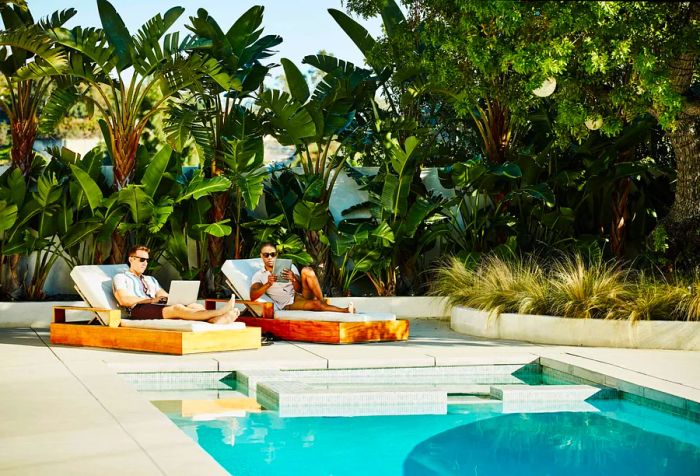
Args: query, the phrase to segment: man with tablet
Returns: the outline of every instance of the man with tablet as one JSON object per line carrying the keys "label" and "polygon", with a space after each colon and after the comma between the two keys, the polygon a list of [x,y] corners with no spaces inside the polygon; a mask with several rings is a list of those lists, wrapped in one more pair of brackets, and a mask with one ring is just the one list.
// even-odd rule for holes
{"label": "man with tablet", "polygon": [[135,246],[128,252],[129,270],[114,277],[112,283],[114,296],[121,307],[127,311],[130,319],[177,319],[203,321],[224,324],[234,322],[240,313],[234,306],[233,299],[219,309],[213,310],[207,310],[196,302],[199,285],[197,281],[174,281],[171,287],[172,297],[163,289],[155,278],[144,274],[148,265],[150,249],[144,246]]}
{"label": "man with tablet", "polygon": [[312,268],[304,267],[300,273],[290,260],[278,260],[276,247],[274,243],[267,242],[260,247],[260,255],[265,268],[253,274],[250,292],[250,300],[256,300],[265,294],[273,301],[276,309],[283,310],[331,311],[335,312],[354,313],[354,307],[352,303],[346,308],[342,308],[325,303],[318,279]]}

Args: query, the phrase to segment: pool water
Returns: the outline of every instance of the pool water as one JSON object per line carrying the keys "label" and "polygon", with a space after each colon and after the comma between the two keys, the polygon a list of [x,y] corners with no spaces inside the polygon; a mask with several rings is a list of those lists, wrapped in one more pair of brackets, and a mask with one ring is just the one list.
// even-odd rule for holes
{"label": "pool water", "polygon": [[501,475],[653,475],[700,476],[700,424],[622,400],[589,401],[589,411],[557,411],[556,407],[536,413],[504,413],[498,404],[450,405],[446,415],[280,418],[275,411],[245,411],[233,416],[204,421],[174,413],[167,415],[234,476],[291,475]]}

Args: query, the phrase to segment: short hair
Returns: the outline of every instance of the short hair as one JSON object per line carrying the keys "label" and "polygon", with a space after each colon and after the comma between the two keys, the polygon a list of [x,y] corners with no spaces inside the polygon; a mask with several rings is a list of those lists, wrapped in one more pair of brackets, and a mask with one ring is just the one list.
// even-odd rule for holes
{"label": "short hair", "polygon": [[277,247],[275,243],[267,241],[262,243],[259,248],[259,252],[263,252],[261,251],[266,247],[272,247],[276,249]]}
{"label": "short hair", "polygon": [[129,249],[128,253],[128,257],[133,256],[138,250],[144,251],[150,254],[150,250],[148,247],[141,245],[136,245]]}

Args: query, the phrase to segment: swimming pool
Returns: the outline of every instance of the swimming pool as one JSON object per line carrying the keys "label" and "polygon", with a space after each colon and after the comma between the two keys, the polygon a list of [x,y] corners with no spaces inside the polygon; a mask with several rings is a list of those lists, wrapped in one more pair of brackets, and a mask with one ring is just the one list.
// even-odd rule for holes
{"label": "swimming pool", "polygon": [[410,415],[406,416],[281,418],[275,411],[247,412],[242,416],[206,421],[170,414],[171,419],[233,475],[347,475],[370,474],[393,475],[554,475],[565,474],[569,476],[600,474],[635,475],[698,475],[700,470],[700,425],[625,401],[601,400],[593,403],[595,411],[523,413],[505,414],[488,405],[451,405],[446,415]]}
{"label": "swimming pool", "polygon": [[[562,383],[537,373],[537,366],[527,366],[511,375],[508,367],[434,369],[421,374],[419,370],[376,369],[339,372],[249,373],[244,380],[259,389],[265,379],[276,380],[279,388],[307,385],[311,391],[363,392],[376,387],[409,395],[416,389],[434,388],[448,392],[447,405],[432,414],[380,414],[385,410],[402,413],[404,406],[380,405],[378,416],[319,416],[333,414],[344,415],[348,408],[356,415],[363,415],[367,407],[343,404],[335,407],[335,413],[311,409],[310,416],[292,417],[260,405],[263,395],[257,395],[216,374],[209,376],[209,389],[203,390],[204,380],[194,385],[191,378],[167,383],[140,383],[142,391],[174,422],[233,475],[355,475],[360,474],[405,475],[559,475],[575,476],[587,474],[680,475],[700,475],[700,424],[624,400],[548,401],[541,395],[531,400],[510,402],[494,400],[486,391],[493,385],[517,383],[537,389],[544,385]],[[291,382],[278,382],[287,377]]]}

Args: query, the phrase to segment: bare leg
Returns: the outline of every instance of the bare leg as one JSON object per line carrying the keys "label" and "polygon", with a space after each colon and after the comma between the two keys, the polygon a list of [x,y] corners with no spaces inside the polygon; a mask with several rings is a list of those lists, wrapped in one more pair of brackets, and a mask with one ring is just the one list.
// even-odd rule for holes
{"label": "bare leg", "polygon": [[317,277],[313,269],[309,267],[304,267],[301,271],[301,279],[302,289],[301,293],[303,297],[309,300],[316,299],[323,302],[323,294]]}
{"label": "bare leg", "polygon": [[181,304],[163,307],[163,319],[177,319],[203,321],[207,321],[213,318],[227,314],[233,310],[233,303],[230,301],[219,309],[212,310],[196,309]]}
{"label": "bare leg", "polygon": [[349,308],[342,308],[328,304],[323,301],[314,299],[308,299],[302,296],[297,295],[293,303],[285,307],[286,310],[297,310],[320,311],[327,311],[349,313],[351,312]]}
{"label": "bare leg", "polygon": [[238,309],[234,309],[223,315],[219,316],[213,318],[208,320],[208,322],[216,324],[229,324],[235,322],[238,317],[240,313]]}

